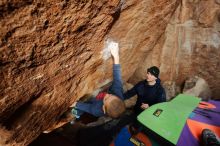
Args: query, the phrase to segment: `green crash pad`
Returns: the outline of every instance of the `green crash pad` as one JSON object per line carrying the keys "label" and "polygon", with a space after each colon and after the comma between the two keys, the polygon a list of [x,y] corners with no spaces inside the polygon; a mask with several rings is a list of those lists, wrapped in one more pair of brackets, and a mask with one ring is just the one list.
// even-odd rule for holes
{"label": "green crash pad", "polygon": [[193,96],[181,94],[180,94],[172,100],[168,102],[165,102],[153,105],[144,111],[137,117],[139,122],[159,135],[175,145],[176,145],[177,142],[187,119],[192,111],[195,109],[201,100],[202,99]]}

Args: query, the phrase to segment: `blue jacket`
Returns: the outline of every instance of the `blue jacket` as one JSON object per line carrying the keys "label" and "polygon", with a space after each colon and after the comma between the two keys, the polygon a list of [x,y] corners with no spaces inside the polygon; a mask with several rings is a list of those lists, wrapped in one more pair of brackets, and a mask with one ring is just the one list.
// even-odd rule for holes
{"label": "blue jacket", "polygon": [[[91,114],[97,117],[103,116],[104,114],[104,112],[102,108],[103,106],[103,100],[97,100],[94,98],[93,98],[87,102],[77,102],[76,106],[75,108],[81,112],[86,112]],[[120,64],[114,64],[113,67],[113,80],[112,84],[109,89],[108,93],[111,94],[113,94],[117,96],[123,100],[124,99],[123,92],[123,88],[121,76],[121,69]]]}
{"label": "blue jacket", "polygon": [[144,110],[141,108],[142,103],[145,103],[149,105],[150,106],[157,103],[164,102],[166,101],[166,95],[164,89],[161,85],[160,83],[160,79],[157,79],[155,85],[148,85],[148,82],[145,80],[141,81],[135,85],[132,89],[128,90],[125,94],[124,92],[124,98],[127,99],[135,95],[137,95],[137,101],[134,107],[134,110],[136,114],[138,114]]}

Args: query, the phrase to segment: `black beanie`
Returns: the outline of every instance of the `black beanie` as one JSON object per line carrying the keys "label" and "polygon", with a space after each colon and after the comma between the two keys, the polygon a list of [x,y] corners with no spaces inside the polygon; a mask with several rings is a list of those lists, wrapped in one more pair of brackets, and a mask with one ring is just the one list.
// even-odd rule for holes
{"label": "black beanie", "polygon": [[149,72],[157,78],[158,78],[160,72],[158,67],[154,66],[153,66],[149,68],[148,67],[147,72]]}

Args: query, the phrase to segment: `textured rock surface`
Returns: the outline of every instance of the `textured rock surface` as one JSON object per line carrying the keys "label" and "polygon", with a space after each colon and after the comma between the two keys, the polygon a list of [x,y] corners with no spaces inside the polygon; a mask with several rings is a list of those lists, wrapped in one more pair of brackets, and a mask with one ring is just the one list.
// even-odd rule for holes
{"label": "textured rock surface", "polygon": [[196,75],[206,80],[210,86],[212,92],[213,98],[220,98],[220,57],[220,6],[218,1],[214,0],[183,0],[176,10],[171,20],[168,25],[164,34],[153,49],[153,51],[149,52],[146,57],[144,63],[139,66],[134,75],[131,81],[133,83],[145,77],[146,68],[152,65],[158,65],[161,70],[161,77],[162,81],[175,82],[177,86],[182,86],[187,77],[190,77]]}
{"label": "textured rock surface", "polygon": [[154,64],[160,66],[162,79],[176,85],[181,85],[187,76],[197,74],[206,80],[209,84],[214,95],[219,95],[220,74],[219,27],[220,16],[219,11],[220,6],[218,0],[185,0],[181,2],[180,0],[131,0],[127,1],[121,0],[92,0],[62,0],[34,1],[30,0],[26,1],[18,0],[10,1],[2,0],[0,4],[0,104],[0,144],[5,142],[9,145],[26,145],[34,139],[43,131],[48,129],[53,125],[75,100],[86,94],[91,93],[95,90],[108,83],[112,80],[112,62],[109,55],[105,55],[105,40],[109,38],[114,40],[120,44],[120,48],[123,79],[134,83],[145,77],[146,68]]}
{"label": "textured rock surface", "polygon": [[[125,104],[126,108],[130,108],[134,106],[137,100],[137,95],[134,96],[130,98],[125,100]],[[134,85],[130,84],[126,82],[125,84],[124,82],[123,90],[126,91],[131,90],[129,89],[133,88]]]}
{"label": "textured rock surface", "polygon": [[113,38],[119,41],[121,49],[123,50],[123,54],[126,54],[121,56],[122,63],[122,69],[125,74],[123,74],[123,79],[126,80],[134,73],[137,68],[139,64],[142,64],[146,57],[153,49],[158,44],[158,40],[160,40],[164,33],[168,23],[176,9],[180,1],[176,0],[158,0],[142,1],[135,0],[127,2],[123,5],[119,20],[114,24],[108,36]]}
{"label": "textured rock surface", "polygon": [[165,88],[166,96],[166,100],[168,101],[174,98],[174,96],[175,98],[177,94],[181,93],[181,89],[180,86],[176,85],[176,82],[174,81],[164,81],[163,84],[164,90]]}
{"label": "textured rock surface", "polygon": [[199,77],[195,76],[193,77],[191,77],[185,81],[183,91],[184,94],[192,95],[198,97],[202,98],[202,99],[207,101],[208,100],[211,98],[211,92],[209,86],[205,80]]}
{"label": "textured rock surface", "polygon": [[[0,86],[1,94],[0,103],[0,117],[1,124],[8,129],[8,137],[0,133],[0,141],[6,140],[9,145],[26,145],[39,135],[44,130],[50,127],[61,115],[76,98],[94,89],[102,78],[103,73],[95,74],[98,67],[103,61],[100,53],[103,46],[104,37],[117,17],[120,3],[119,0],[107,1],[61,1],[57,0],[41,1],[23,1],[19,0],[10,2],[5,0],[0,2],[1,19],[0,20],[0,75],[1,79]],[[109,72],[104,76],[111,79],[111,67],[107,68],[100,68],[105,72]],[[106,64],[111,63],[108,60]]]}

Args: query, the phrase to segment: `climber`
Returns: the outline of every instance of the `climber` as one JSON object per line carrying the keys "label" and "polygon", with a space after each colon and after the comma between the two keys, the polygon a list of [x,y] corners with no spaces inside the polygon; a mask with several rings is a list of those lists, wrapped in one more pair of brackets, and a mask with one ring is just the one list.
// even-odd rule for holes
{"label": "climber", "polygon": [[106,115],[107,115],[113,118],[118,118],[125,110],[125,105],[123,101],[124,97],[123,96],[123,88],[121,76],[121,69],[119,61],[119,52],[118,43],[116,43],[112,42],[109,47],[114,62],[113,67],[113,80],[112,84],[109,89],[108,93],[104,92],[101,93],[97,95],[95,99],[94,98],[90,100],[87,102],[76,102],[72,105],[73,107],[72,112],[78,119],[84,112],[94,115],[92,116],[100,117]]}

